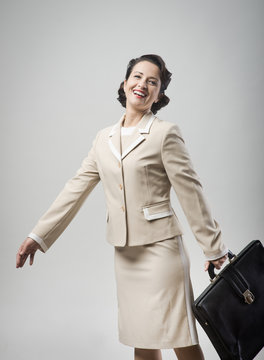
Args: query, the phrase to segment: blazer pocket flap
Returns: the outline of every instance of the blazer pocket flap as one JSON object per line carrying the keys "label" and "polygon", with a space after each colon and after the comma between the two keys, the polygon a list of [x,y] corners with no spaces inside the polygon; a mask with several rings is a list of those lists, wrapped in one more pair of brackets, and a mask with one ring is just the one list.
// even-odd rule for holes
{"label": "blazer pocket flap", "polygon": [[161,203],[152,205],[143,208],[143,211],[145,219],[150,220],[148,221],[167,217],[173,215],[173,212],[171,208],[170,203]]}

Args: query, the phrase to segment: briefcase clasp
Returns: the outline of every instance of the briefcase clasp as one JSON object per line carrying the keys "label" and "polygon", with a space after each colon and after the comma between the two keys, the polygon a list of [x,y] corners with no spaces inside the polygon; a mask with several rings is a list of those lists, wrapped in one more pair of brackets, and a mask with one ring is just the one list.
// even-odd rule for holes
{"label": "briefcase clasp", "polygon": [[245,302],[248,304],[252,304],[254,302],[255,298],[252,292],[248,289],[243,293],[243,294]]}

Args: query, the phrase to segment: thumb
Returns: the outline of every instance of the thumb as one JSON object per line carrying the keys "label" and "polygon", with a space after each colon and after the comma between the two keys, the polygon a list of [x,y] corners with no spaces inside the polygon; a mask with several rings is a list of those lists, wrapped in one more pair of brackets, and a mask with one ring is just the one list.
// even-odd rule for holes
{"label": "thumb", "polygon": [[208,271],[208,270],[210,263],[209,261],[206,261],[204,265],[204,270],[207,271]]}

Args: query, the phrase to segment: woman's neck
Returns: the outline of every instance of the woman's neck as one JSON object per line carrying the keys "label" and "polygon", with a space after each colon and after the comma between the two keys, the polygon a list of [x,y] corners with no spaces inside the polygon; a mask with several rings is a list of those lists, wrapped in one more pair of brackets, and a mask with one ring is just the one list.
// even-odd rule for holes
{"label": "woman's neck", "polygon": [[125,127],[129,127],[136,126],[138,123],[142,118],[149,110],[141,111],[143,112],[135,111],[127,109],[126,112],[125,117],[123,122],[123,126]]}

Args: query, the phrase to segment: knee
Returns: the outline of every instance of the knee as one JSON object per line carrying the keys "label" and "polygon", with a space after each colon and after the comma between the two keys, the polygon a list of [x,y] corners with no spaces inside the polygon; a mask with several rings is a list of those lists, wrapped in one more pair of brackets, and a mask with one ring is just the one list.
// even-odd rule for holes
{"label": "knee", "polygon": [[174,348],[174,351],[176,355],[179,360],[204,360],[203,352],[202,351],[200,347],[200,345],[195,345],[186,347],[178,348]]}
{"label": "knee", "polygon": [[161,353],[160,349],[147,349],[135,348],[134,351],[135,356],[135,360],[162,360]]}

